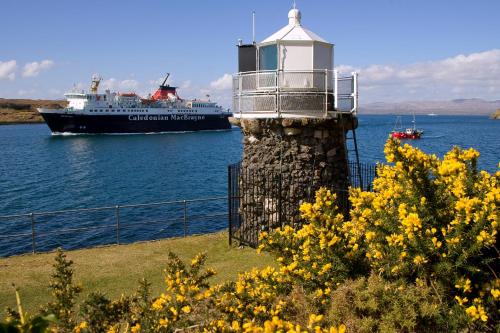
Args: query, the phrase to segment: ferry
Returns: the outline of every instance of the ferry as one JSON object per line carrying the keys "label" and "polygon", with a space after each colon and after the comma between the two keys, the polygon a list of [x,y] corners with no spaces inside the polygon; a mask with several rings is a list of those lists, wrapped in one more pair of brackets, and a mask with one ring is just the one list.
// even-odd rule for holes
{"label": "ferry", "polygon": [[173,132],[214,130],[226,130],[231,128],[228,118],[232,116],[230,112],[210,100],[184,100],[178,96],[176,88],[167,84],[168,75],[155,93],[147,98],[142,98],[134,93],[118,93],[106,90],[104,94],[98,93],[98,88],[102,79],[97,75],[93,75],[89,93],[73,91],[65,94],[69,106],[63,109],[53,109],[39,108],[38,110],[53,134],[76,133],[86,134],[143,133]]}

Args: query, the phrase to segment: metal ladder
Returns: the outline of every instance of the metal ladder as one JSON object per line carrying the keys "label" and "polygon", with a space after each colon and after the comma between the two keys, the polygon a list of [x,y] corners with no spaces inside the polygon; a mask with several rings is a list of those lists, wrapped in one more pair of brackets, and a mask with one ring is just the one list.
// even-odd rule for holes
{"label": "metal ladder", "polygon": [[[345,134],[344,142],[344,146],[345,156],[348,164],[347,173],[348,173],[349,185],[353,186],[353,176],[351,173],[349,153],[350,152],[348,144],[348,140],[353,142],[355,156],[356,170],[357,175],[354,175],[358,177],[358,184],[361,189],[364,189],[363,185],[363,181],[361,173],[361,167],[359,158],[359,154],[356,136],[356,132],[354,126],[354,119],[352,114],[349,115],[350,126],[351,130],[346,131],[344,124],[344,115],[340,113],[340,118],[342,129]],[[349,136],[349,132],[352,132],[351,136]]]}

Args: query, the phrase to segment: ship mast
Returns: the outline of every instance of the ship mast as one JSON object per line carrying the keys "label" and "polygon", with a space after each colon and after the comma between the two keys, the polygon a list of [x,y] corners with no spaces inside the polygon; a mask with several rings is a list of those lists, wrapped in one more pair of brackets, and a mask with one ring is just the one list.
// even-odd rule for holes
{"label": "ship mast", "polygon": [[92,81],[90,89],[90,92],[93,94],[97,94],[99,85],[102,79],[98,74],[94,74],[92,77]]}
{"label": "ship mast", "polygon": [[168,72],[166,77],[161,85],[162,86],[166,86],[166,83],[170,75],[170,72],[169,74]]}

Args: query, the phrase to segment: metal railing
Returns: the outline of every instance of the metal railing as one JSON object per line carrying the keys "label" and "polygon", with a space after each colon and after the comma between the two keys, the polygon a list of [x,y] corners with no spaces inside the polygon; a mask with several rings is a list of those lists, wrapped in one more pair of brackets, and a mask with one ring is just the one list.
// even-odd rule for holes
{"label": "metal railing", "polygon": [[49,251],[61,246],[67,249],[72,249],[100,245],[128,243],[143,240],[149,240],[173,237],[185,237],[192,234],[197,234],[217,231],[226,228],[227,210],[227,196],[187,200],[164,201],[144,204],[130,204],[101,207],[40,212],[0,216],[0,256],[6,256],[25,253],[33,253]]}
{"label": "metal railing", "polygon": [[[349,192],[347,188],[338,188],[338,184],[325,183],[320,180],[316,181],[309,180],[273,169],[258,170],[245,167],[240,163],[228,166],[228,223],[229,243],[236,241],[241,245],[257,246],[259,233],[288,225],[296,227],[303,223],[299,210],[300,204],[305,201],[312,202],[315,196],[315,192],[321,187],[326,187],[336,194],[336,205],[341,213],[348,219],[350,210]],[[349,179],[349,186],[367,191],[372,190],[372,184],[376,174],[376,164],[349,162],[347,166],[350,170],[351,175],[360,175],[361,179],[357,176]]]}
{"label": "metal railing", "polygon": [[262,117],[327,117],[339,113],[356,113],[358,92],[357,85],[357,72],[350,75],[341,75],[335,70],[285,71],[284,70],[268,71],[244,72],[233,75],[233,115],[238,118],[245,117],[257,118]]}

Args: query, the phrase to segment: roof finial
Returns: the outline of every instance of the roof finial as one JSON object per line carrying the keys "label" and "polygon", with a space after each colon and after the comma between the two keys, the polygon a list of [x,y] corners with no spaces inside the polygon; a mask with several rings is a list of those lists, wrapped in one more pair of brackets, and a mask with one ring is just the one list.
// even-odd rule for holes
{"label": "roof finial", "polygon": [[296,10],[296,5],[295,0],[293,2],[293,8],[289,11],[288,16],[289,21],[289,25],[294,26],[301,25],[300,21],[301,19],[301,14],[299,10],[297,8]]}

